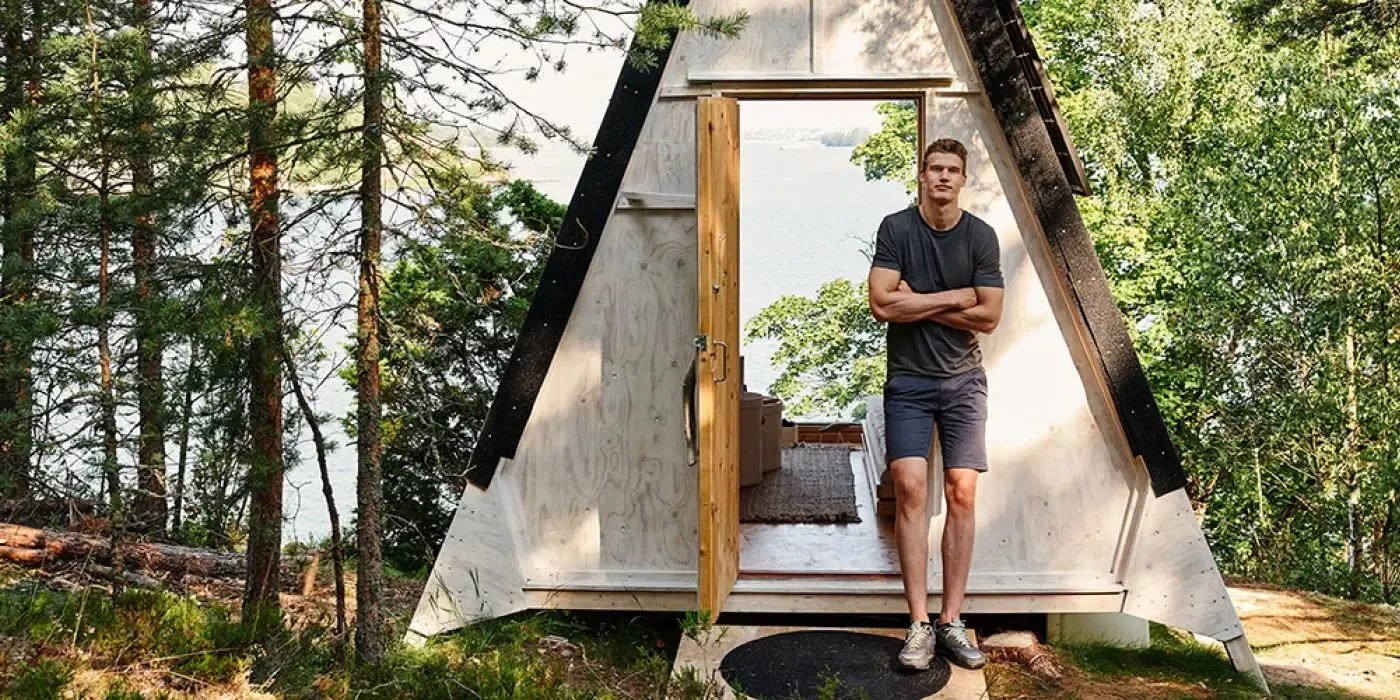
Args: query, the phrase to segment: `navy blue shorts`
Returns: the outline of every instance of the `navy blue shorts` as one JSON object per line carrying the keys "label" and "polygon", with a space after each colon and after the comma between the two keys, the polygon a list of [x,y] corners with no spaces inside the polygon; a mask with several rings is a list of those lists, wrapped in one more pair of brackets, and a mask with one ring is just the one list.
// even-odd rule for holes
{"label": "navy blue shorts", "polygon": [[984,370],[980,367],[952,377],[931,377],[908,374],[897,374],[889,378],[884,387],[885,446],[887,463],[912,456],[928,459],[935,422],[938,426],[944,468],[970,468],[979,471],[987,471],[985,428],[987,412],[987,382]]}

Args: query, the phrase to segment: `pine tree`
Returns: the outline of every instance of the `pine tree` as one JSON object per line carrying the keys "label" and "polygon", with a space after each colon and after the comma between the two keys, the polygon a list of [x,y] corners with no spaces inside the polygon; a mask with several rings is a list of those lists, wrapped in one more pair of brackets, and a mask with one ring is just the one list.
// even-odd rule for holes
{"label": "pine tree", "polygon": [[32,328],[25,320],[33,290],[34,243],[38,217],[37,123],[40,97],[42,93],[40,55],[44,34],[42,0],[8,0],[5,7],[4,55],[5,69],[1,113],[19,122],[18,133],[5,152],[3,192],[0,196],[0,245],[3,249],[3,267],[0,271],[0,321],[5,326],[0,337],[0,491],[21,497],[29,494],[33,480],[32,449],[33,414],[32,403]]}
{"label": "pine tree", "polygon": [[382,496],[380,415],[380,396],[379,297],[382,197],[381,166],[384,151],[383,128],[384,75],[381,63],[381,8],[379,0],[363,0],[364,97],[362,161],[359,284],[357,312],[357,440],[358,462],[357,487],[357,586],[356,657],[362,663],[374,663],[382,659],[387,643],[382,599],[382,565],[379,524]]}
{"label": "pine tree", "polygon": [[130,155],[132,186],[132,245],[135,288],[135,334],[138,358],[136,384],[139,416],[138,475],[139,495],[134,505],[134,514],[144,531],[165,532],[167,516],[165,473],[165,432],[162,405],[164,390],[162,372],[163,340],[158,324],[158,311],[162,296],[157,268],[157,227],[154,210],[153,132],[156,115],[152,47],[152,0],[133,0],[133,21],[138,43],[134,83],[131,90],[133,116],[136,127]]}
{"label": "pine tree", "polygon": [[271,0],[247,0],[248,118],[252,278],[251,298],[260,324],[249,345],[249,366],[252,378],[249,413],[252,448],[248,478],[248,517],[247,572],[243,597],[244,619],[257,625],[280,608],[279,599],[283,477],[281,347],[281,254],[278,200],[278,149],[274,128],[277,106],[275,48],[273,39],[274,9]]}

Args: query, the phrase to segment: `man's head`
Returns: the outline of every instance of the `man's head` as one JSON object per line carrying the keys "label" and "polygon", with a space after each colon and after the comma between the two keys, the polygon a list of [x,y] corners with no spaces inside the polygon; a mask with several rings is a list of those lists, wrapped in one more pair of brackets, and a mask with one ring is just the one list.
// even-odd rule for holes
{"label": "man's head", "polygon": [[961,190],[966,183],[966,148],[958,141],[948,137],[931,142],[926,148],[923,154],[919,176],[919,180],[923,190],[923,197],[933,204],[941,206],[951,202],[956,202]]}

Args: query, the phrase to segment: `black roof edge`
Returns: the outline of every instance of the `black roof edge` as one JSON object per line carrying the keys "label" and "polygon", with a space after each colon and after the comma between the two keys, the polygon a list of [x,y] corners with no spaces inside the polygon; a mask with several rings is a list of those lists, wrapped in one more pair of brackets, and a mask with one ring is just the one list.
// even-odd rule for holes
{"label": "black roof edge", "polygon": [[1080,195],[1092,195],[1091,186],[1066,124],[1060,113],[1051,84],[1036,50],[1017,0],[997,0],[998,9],[1033,99],[1041,118],[1045,123],[1057,157],[1060,162],[1072,191]]}
{"label": "black roof edge", "polygon": [[[640,70],[625,60],[599,128],[591,158],[586,161],[531,304],[472,453],[466,476],[470,482],[484,489],[491,483],[501,457],[513,457],[584,281],[600,239],[613,209],[630,159],[649,111],[676,38],[673,31],[665,48],[655,51],[658,60],[651,70]],[[687,6],[689,0],[670,0],[674,5]],[[635,39],[629,52],[636,49]]]}
{"label": "black roof edge", "polygon": [[1051,247],[1053,259],[1088,330],[1090,350],[1100,362],[1114,404],[1131,449],[1145,461],[1154,493],[1159,497],[1187,485],[1185,472],[1128,334],[1125,320],[1116,304],[1087,229],[1076,206],[1068,171],[1063,167],[1051,125],[1043,118],[1031,87],[1040,78],[1028,76],[1016,41],[1030,43],[1016,0],[950,0],[987,95],[1006,138],[1034,210]]}

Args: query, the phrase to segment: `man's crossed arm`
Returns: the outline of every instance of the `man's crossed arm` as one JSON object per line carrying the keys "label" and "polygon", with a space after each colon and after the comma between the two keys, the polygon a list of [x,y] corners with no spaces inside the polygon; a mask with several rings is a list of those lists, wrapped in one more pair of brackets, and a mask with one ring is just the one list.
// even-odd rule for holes
{"label": "man's crossed arm", "polygon": [[969,331],[990,333],[998,326],[1002,313],[1004,290],[999,287],[980,287],[964,288],[934,293],[916,293],[901,279],[899,271],[873,266],[869,276],[869,293],[871,310],[876,319],[882,322],[910,322],[929,320]]}

